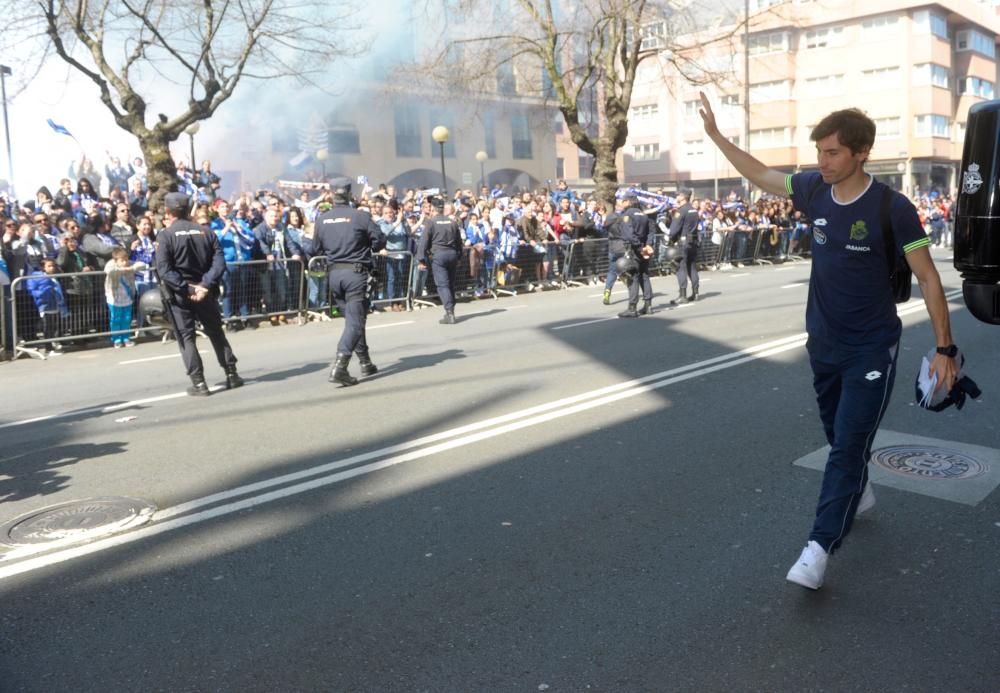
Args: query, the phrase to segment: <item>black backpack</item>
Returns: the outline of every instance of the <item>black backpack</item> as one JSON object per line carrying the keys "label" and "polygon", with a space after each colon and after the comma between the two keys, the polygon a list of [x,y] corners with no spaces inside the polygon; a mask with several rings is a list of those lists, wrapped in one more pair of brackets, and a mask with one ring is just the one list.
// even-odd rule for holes
{"label": "black backpack", "polygon": [[[880,211],[880,217],[885,255],[887,260],[890,282],[896,304],[905,303],[910,300],[912,287],[912,272],[904,256],[896,252],[891,216],[891,205],[894,192],[889,186],[877,182],[882,188]],[[822,177],[817,177],[808,192],[805,208],[808,206],[822,182]],[[807,209],[800,209],[804,214],[808,214]]]}

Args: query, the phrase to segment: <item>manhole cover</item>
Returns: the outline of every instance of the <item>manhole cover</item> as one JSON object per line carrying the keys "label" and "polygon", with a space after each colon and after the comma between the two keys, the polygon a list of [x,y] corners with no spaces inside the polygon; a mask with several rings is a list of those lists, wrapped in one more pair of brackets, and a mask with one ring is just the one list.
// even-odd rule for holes
{"label": "manhole cover", "polygon": [[882,467],[896,473],[912,477],[939,480],[955,480],[972,478],[982,474],[987,470],[984,465],[968,455],[942,448],[910,446],[892,446],[873,451],[872,460]]}
{"label": "manhole cover", "polygon": [[150,502],[124,497],[106,497],[63,503],[38,510],[22,516],[6,524],[0,534],[0,540],[13,545],[32,545],[65,540],[81,540],[101,537],[147,523],[156,509]]}

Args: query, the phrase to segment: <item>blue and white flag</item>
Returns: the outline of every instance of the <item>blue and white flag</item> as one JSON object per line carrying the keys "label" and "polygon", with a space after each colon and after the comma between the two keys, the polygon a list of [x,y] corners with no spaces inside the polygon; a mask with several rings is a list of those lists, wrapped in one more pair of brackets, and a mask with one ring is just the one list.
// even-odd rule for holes
{"label": "blue and white flag", "polygon": [[364,175],[359,175],[357,178],[357,184],[367,186],[369,181],[368,182],[368,177]]}
{"label": "blue and white flag", "polygon": [[69,132],[67,128],[54,122],[50,117],[47,121],[48,125],[58,134],[62,134],[72,137],[74,136]]}

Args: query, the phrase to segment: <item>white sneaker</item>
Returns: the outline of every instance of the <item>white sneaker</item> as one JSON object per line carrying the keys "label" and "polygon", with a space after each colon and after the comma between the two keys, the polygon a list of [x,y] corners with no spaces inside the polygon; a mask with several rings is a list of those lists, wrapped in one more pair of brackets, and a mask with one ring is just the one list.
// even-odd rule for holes
{"label": "white sneaker", "polygon": [[788,572],[786,580],[814,590],[818,589],[822,586],[827,565],[828,555],[816,541],[809,541],[798,559]]}
{"label": "white sneaker", "polygon": [[856,516],[861,514],[871,509],[875,506],[876,498],[869,480],[865,487],[856,509]]}

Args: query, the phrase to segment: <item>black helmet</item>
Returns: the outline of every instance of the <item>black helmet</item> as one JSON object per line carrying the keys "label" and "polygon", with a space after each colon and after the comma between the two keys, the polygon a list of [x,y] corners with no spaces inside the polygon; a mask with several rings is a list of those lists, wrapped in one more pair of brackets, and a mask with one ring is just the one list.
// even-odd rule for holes
{"label": "black helmet", "polygon": [[681,260],[683,252],[677,245],[668,245],[663,251],[663,259],[667,262],[677,262]]}
{"label": "black helmet", "polygon": [[638,262],[630,253],[619,258],[615,262],[615,267],[619,276],[629,276],[638,271]]}
{"label": "black helmet", "polygon": [[162,296],[159,289],[154,287],[145,291],[140,295],[138,305],[139,312],[143,319],[148,324],[163,327],[169,327],[169,320],[167,316]]}

